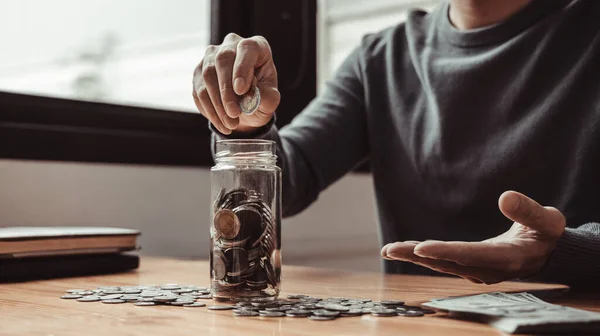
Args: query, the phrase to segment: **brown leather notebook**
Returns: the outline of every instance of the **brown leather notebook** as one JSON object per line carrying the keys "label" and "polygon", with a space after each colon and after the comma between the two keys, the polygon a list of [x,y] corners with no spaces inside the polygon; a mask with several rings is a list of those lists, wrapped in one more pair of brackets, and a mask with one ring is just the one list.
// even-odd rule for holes
{"label": "brown leather notebook", "polygon": [[0,258],[11,258],[32,257],[64,255],[113,253],[136,249],[139,231],[130,229],[104,227],[9,227],[0,229]]}

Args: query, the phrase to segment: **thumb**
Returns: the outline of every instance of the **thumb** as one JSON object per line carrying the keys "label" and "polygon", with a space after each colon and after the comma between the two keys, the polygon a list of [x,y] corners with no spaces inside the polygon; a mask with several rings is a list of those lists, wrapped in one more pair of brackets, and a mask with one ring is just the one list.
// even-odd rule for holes
{"label": "thumb", "polygon": [[499,197],[498,205],[501,212],[508,218],[512,220],[537,231],[544,235],[558,238],[564,231],[566,220],[562,213],[557,209],[553,207],[544,207],[532,199],[520,193],[513,191],[506,191]]}

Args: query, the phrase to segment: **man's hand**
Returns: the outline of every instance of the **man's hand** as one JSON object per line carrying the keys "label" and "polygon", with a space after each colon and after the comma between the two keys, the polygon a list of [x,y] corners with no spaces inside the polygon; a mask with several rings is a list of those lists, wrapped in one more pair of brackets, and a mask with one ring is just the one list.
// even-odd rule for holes
{"label": "man's hand", "polygon": [[473,282],[491,284],[511,279],[530,276],[540,271],[545,264],[558,239],[564,233],[566,222],[565,218],[560,211],[552,207],[544,207],[522,194],[512,191],[507,191],[501,195],[498,202],[500,210],[504,215],[515,222],[508,231],[496,237],[480,242],[409,241],[392,243],[383,247],[381,253],[384,258],[391,260],[398,260],[411,262],[441,272],[460,276]]}
{"label": "man's hand", "polygon": [[[248,132],[269,122],[280,101],[280,94],[278,90],[277,74],[268,42],[261,35],[245,39],[231,32],[225,38],[221,45],[208,47],[202,60],[196,68],[193,77],[193,98],[198,109],[222,134],[230,134],[234,129],[238,132]],[[243,115],[239,106],[239,97],[247,92],[253,85],[257,85],[261,94],[261,102],[257,111],[251,115]]]}

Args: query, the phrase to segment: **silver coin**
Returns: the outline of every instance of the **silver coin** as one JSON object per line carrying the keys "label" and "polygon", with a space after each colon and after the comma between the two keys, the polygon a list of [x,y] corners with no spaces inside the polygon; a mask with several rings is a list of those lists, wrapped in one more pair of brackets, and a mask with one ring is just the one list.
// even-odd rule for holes
{"label": "silver coin", "polygon": [[223,253],[219,250],[215,249],[213,252],[212,262],[214,278],[218,280],[223,280],[227,274],[227,268],[226,259]]}
{"label": "silver coin", "polygon": [[141,297],[137,299],[137,302],[154,302],[154,299],[152,298],[145,298]]}
{"label": "silver coin", "polygon": [[358,316],[362,316],[364,313],[362,309],[350,309],[350,310],[343,312],[341,312],[340,316],[345,317],[351,317]]}
{"label": "silver coin", "polygon": [[76,299],[79,302],[97,302],[101,300],[102,299],[98,296],[86,296]]}
{"label": "silver coin", "polygon": [[327,321],[334,320],[337,318],[334,316],[311,316],[307,319],[315,321]]}
{"label": "silver coin", "polygon": [[136,306],[153,306],[157,305],[153,302],[137,302],[133,304]]}
{"label": "silver coin", "polygon": [[206,305],[206,304],[198,302],[193,302],[193,303],[182,305],[185,307],[205,307]]}
{"label": "silver coin", "polygon": [[233,315],[236,316],[242,316],[246,317],[257,316],[261,315],[259,313],[254,311],[241,309],[237,309],[239,310],[233,310]]}
{"label": "silver coin", "polygon": [[259,316],[264,317],[282,317],[286,316],[286,314],[282,312],[268,311],[259,311]]}
{"label": "silver coin", "polygon": [[419,311],[425,314],[435,314],[436,312],[437,311],[430,309],[426,308],[422,308],[417,311]]}
{"label": "silver coin", "polygon": [[339,311],[331,311],[323,309],[319,309],[317,310],[312,311],[313,315],[320,316],[329,316],[333,317],[341,315]]}
{"label": "silver coin", "polygon": [[397,314],[396,310],[392,309],[388,309],[382,308],[384,309],[372,309],[370,313],[372,316],[381,317],[386,317],[397,316]]}
{"label": "silver coin", "polygon": [[350,310],[349,308],[343,305],[339,304],[325,304],[323,307],[324,309],[334,311],[345,312]]}
{"label": "silver coin", "polygon": [[59,298],[64,299],[79,299],[83,297],[82,295],[74,294],[65,294],[67,295],[63,295]]}
{"label": "silver coin", "polygon": [[247,115],[251,115],[257,110],[260,105],[261,101],[261,97],[259,88],[255,85],[255,86],[251,87],[249,91],[241,97],[239,105],[242,112]]}
{"label": "silver coin", "polygon": [[105,295],[100,298],[103,300],[108,300],[119,299],[124,295],[120,294],[112,294],[108,295]]}
{"label": "silver coin", "polygon": [[385,301],[381,301],[380,304],[386,306],[400,306],[404,305],[405,302],[404,301],[396,300],[383,300]]}
{"label": "silver coin", "polygon": [[77,294],[82,292],[86,292],[88,290],[84,289],[69,289],[64,291],[67,293],[72,294]]}
{"label": "silver coin", "polygon": [[212,295],[211,294],[207,294],[205,295],[201,295],[197,296],[197,299],[212,299]]}
{"label": "silver coin", "polygon": [[136,295],[122,295],[120,299],[130,302],[133,302],[138,301],[138,300],[140,297]]}
{"label": "silver coin", "polygon": [[288,299],[300,299],[307,298],[310,296],[303,294],[292,294],[287,296]]}
{"label": "silver coin", "polygon": [[173,301],[168,303],[173,306],[183,306],[187,304],[191,304],[195,302],[192,301]]}
{"label": "silver coin", "polygon": [[304,316],[308,316],[312,314],[312,311],[310,310],[297,309],[294,309],[286,311],[286,315]]}
{"label": "silver coin", "polygon": [[412,310],[409,310],[405,311],[397,311],[397,315],[399,316],[410,317],[419,317],[424,316],[424,313],[420,311]]}
{"label": "silver coin", "polygon": [[176,296],[158,296],[153,298],[154,302],[169,302],[177,300],[179,298]]}
{"label": "silver coin", "polygon": [[100,302],[107,304],[119,304],[126,303],[126,301],[124,300],[118,299],[114,299],[104,300],[104,299]]}
{"label": "silver coin", "polygon": [[232,310],[236,308],[237,307],[232,306],[220,305],[213,305],[211,306],[207,306],[207,309],[212,310]]}
{"label": "silver coin", "polygon": [[182,294],[191,293],[194,291],[191,289],[180,289],[176,290],[173,290],[172,293],[177,294]]}
{"label": "silver coin", "polygon": [[129,289],[124,291],[123,290],[124,294],[129,295],[139,294],[143,291],[140,289],[135,289],[137,290]]}

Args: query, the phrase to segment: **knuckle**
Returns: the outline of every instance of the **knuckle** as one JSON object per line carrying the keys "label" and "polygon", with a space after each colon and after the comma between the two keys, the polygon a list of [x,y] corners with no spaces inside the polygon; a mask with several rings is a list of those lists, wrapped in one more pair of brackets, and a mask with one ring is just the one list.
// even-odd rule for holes
{"label": "knuckle", "polygon": [[214,54],[218,49],[218,46],[214,45],[209,45],[205,50],[205,58],[208,55]]}
{"label": "knuckle", "polygon": [[259,49],[259,45],[257,41],[251,38],[249,39],[243,39],[243,40],[239,42],[239,47],[243,49],[248,49],[256,51]]}
{"label": "knuckle", "polygon": [[236,55],[236,51],[232,49],[228,48],[222,48],[216,53],[215,57],[215,61],[218,63],[229,63],[233,61],[235,59]]}
{"label": "knuckle", "polygon": [[203,77],[205,81],[212,79],[216,74],[216,70],[214,64],[205,64],[202,70],[202,77]]}
{"label": "knuckle", "polygon": [[225,36],[224,40],[234,40],[242,38],[237,34],[232,32],[231,32],[229,33]]}

